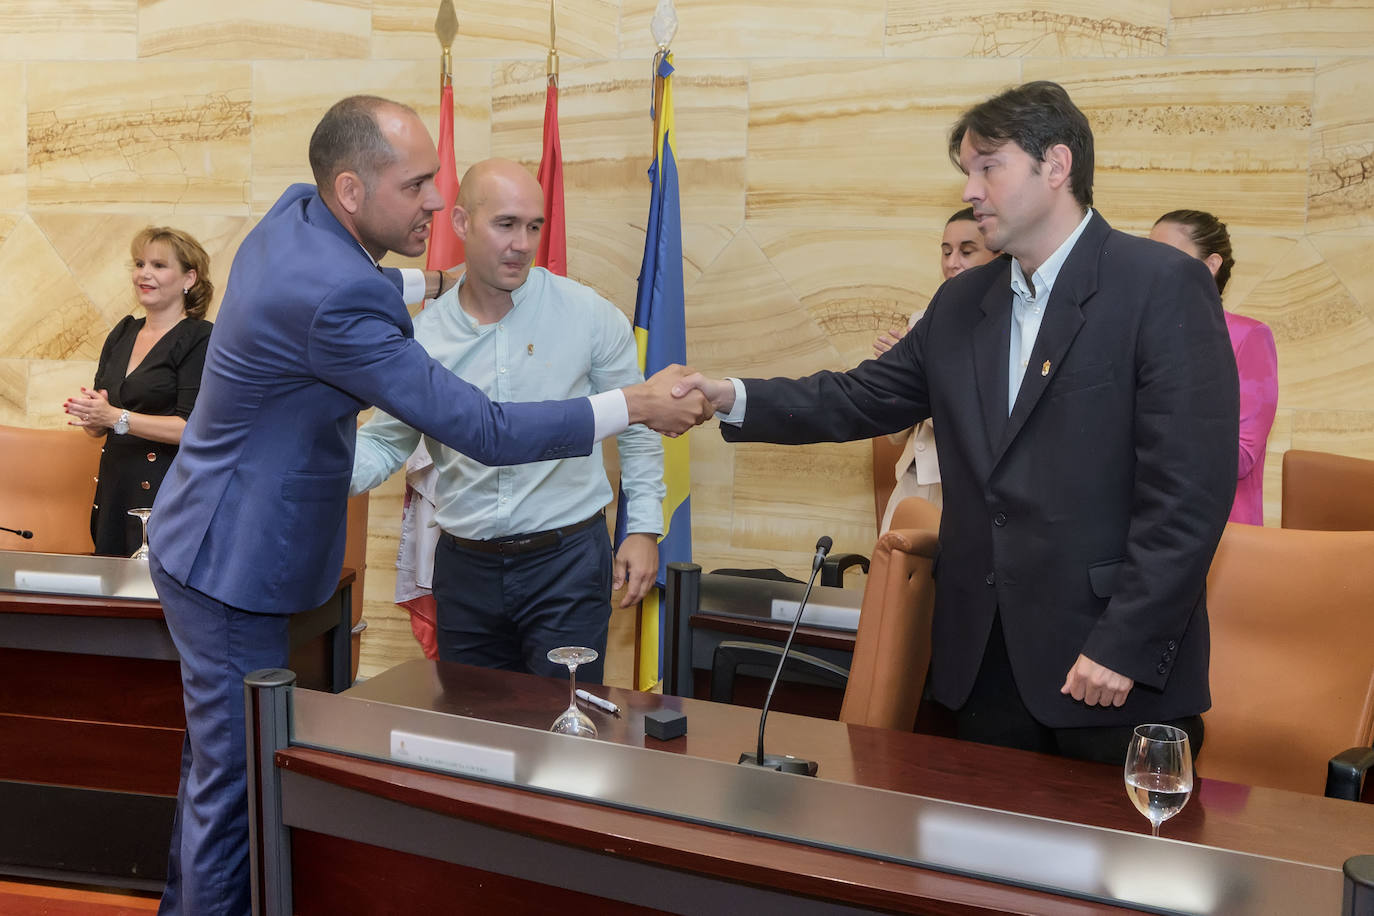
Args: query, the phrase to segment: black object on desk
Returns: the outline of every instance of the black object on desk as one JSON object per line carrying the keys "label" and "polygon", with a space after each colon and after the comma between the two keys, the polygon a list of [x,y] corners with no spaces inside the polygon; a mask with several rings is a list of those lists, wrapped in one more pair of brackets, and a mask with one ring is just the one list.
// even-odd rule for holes
{"label": "black object on desk", "polygon": [[671,740],[685,734],[687,729],[687,719],[685,714],[674,710],[660,709],[646,714],[644,718],[644,729],[647,736],[664,741]]}

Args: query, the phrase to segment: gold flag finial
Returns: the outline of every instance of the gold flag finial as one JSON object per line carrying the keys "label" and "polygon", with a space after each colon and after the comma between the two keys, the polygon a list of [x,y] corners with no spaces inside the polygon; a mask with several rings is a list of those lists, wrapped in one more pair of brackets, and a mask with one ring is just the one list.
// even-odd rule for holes
{"label": "gold flag finial", "polygon": [[557,85],[559,73],[559,56],[556,41],[555,0],[550,0],[549,33],[550,31],[549,48],[546,63],[546,71],[548,78],[553,84]]}
{"label": "gold flag finial", "polygon": [[452,63],[451,48],[458,31],[459,24],[452,0],[441,0],[438,13],[435,21],[435,33],[442,48],[441,69],[441,88],[452,83]]}

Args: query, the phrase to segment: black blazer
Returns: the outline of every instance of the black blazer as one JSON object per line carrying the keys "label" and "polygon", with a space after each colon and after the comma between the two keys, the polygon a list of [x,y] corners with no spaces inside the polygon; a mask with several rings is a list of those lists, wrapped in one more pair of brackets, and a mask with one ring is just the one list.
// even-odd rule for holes
{"label": "black blazer", "polygon": [[[1008,417],[1007,380],[1011,319],[1010,262],[1002,258],[945,282],[916,326],[889,352],[846,373],[823,372],[801,380],[746,380],[746,417],[741,427],[721,426],[725,439],[794,443],[853,440],[893,432],[929,416],[936,422],[944,498],[933,632],[932,687],[936,700],[959,709],[970,695],[996,612],[1001,614],[1016,682],[1029,711],[1050,728],[1134,724],[1197,714],[1210,707],[1205,577],[1234,498],[1238,433],[1238,376],[1215,285],[1202,262],[1160,244],[1117,232],[1095,213],[1057,275],[1025,378]],[[1089,707],[1058,692],[1079,652],[1137,682],[1122,708]]]}

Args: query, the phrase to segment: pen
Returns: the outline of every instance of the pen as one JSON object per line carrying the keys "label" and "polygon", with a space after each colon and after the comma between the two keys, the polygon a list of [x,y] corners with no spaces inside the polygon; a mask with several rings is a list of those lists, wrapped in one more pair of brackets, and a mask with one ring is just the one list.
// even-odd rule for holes
{"label": "pen", "polygon": [[618,706],[610,701],[594,695],[583,689],[579,688],[575,691],[577,697],[584,701],[616,716],[620,716],[620,710]]}

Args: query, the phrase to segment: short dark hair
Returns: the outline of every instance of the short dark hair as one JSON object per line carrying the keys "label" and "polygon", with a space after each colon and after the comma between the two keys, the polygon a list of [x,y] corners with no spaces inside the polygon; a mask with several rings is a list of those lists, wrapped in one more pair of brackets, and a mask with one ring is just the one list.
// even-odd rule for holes
{"label": "short dark hair", "polygon": [[957,211],[947,219],[946,226],[959,221],[967,221],[976,222],[976,216],[972,207],[970,206]]}
{"label": "short dark hair", "polygon": [[372,95],[355,95],[343,99],[331,106],[314,130],[309,145],[309,160],[317,187],[322,194],[332,194],[333,181],[341,171],[355,171],[361,179],[366,190],[371,191],[381,170],[396,160],[396,153],[382,131],[377,120],[379,112],[387,107],[414,113],[413,109],[393,101]]}
{"label": "short dark hair", "polygon": [[1008,90],[984,101],[965,112],[950,131],[949,156],[956,166],[960,166],[959,154],[964,136],[970,135],[976,149],[985,153],[1012,141],[1036,161],[1043,161],[1048,150],[1059,143],[1067,146],[1071,153],[1070,188],[1076,200],[1084,207],[1091,207],[1094,164],[1093,135],[1086,117],[1060,85],[1049,81],[1034,81]]}
{"label": "short dark hair", "polygon": [[1232,247],[1227,226],[1211,213],[1198,210],[1180,209],[1164,214],[1154,224],[1166,223],[1178,225],[1184,228],[1192,241],[1198,248],[1204,260],[1213,253],[1218,254],[1223,260],[1214,277],[1220,294],[1224,290],[1235,262],[1232,253]]}

